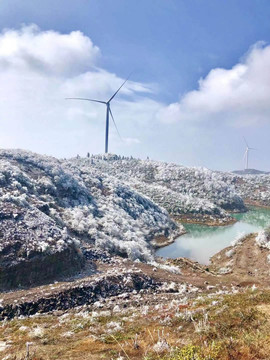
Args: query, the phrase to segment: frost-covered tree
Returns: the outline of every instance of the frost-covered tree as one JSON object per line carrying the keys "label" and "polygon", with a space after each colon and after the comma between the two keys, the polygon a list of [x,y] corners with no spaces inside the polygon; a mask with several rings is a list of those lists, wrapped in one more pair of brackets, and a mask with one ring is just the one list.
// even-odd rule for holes
{"label": "frost-covered tree", "polygon": [[[152,260],[153,252],[150,242],[160,235],[172,239],[183,230],[169,216],[166,210],[161,208],[149,199],[141,195],[129,186],[109,175],[101,174],[99,170],[90,164],[91,161],[103,163],[117,160],[114,155],[108,155],[104,161],[100,158],[79,158],[63,161],[51,157],[41,156],[30,152],[20,151],[2,151],[0,153],[0,197],[2,202],[8,202],[16,204],[22,208],[35,212],[37,219],[46,217],[51,225],[59,229],[60,233],[66,228],[71,238],[78,239],[107,250],[114,253],[130,257],[131,259]],[[36,237],[33,247],[42,251],[50,251],[52,243],[49,236]],[[55,247],[65,246],[67,240],[63,235]],[[31,226],[30,222],[25,220],[25,227]]]}

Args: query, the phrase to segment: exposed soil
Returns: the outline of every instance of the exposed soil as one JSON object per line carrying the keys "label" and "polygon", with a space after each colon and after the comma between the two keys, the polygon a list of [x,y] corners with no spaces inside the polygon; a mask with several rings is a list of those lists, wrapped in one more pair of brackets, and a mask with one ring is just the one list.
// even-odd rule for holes
{"label": "exposed soil", "polygon": [[267,257],[270,254],[268,249],[259,247],[255,240],[257,234],[252,234],[247,236],[246,236],[240,244],[236,246],[230,246],[222,250],[211,258],[211,263],[210,268],[213,272],[220,273],[220,274],[225,271],[228,273],[221,276],[226,277],[231,280],[238,281],[240,285],[243,284],[259,284],[266,287],[270,285],[270,280],[269,276],[270,272],[270,263]]}
{"label": "exposed soil", "polygon": [[[135,262],[119,257],[114,257],[97,249],[85,248],[83,252],[86,264],[85,269],[73,277],[51,284],[4,293],[0,294],[0,318],[5,320],[0,330],[2,354],[6,356],[12,353],[11,360],[25,359],[25,344],[31,340],[30,359],[46,360],[57,359],[95,360],[108,359],[121,359],[143,360],[148,353],[147,359],[178,359],[178,357],[162,357],[173,348],[183,348],[192,342],[197,343],[206,355],[213,354],[212,359],[248,360],[268,357],[256,357],[258,353],[247,355],[246,350],[241,353],[237,352],[232,356],[232,346],[228,343],[231,332],[237,330],[236,336],[241,340],[244,325],[248,336],[252,332],[257,333],[259,325],[265,341],[269,338],[268,325],[263,327],[264,322],[258,322],[264,316],[269,316],[270,296],[265,290],[270,284],[269,276],[270,266],[267,260],[269,250],[260,248],[255,241],[255,235],[249,235],[237,246],[224,249],[212,258],[212,264],[208,267],[185,258],[171,259],[166,260],[157,258],[156,263],[150,264]],[[216,353],[212,344],[216,336],[222,337],[221,350]],[[263,289],[262,295],[255,296],[251,289],[256,288]],[[159,342],[165,346],[161,353],[157,352]],[[229,273],[221,273],[221,268],[230,268]],[[264,353],[268,352],[268,347],[264,345]],[[251,347],[247,347],[248,351],[256,351]],[[228,256],[230,250],[234,251]]]}
{"label": "exposed soil", "polygon": [[225,218],[226,219],[220,218],[214,218],[206,215],[202,216],[187,214],[189,215],[184,215],[174,216],[173,219],[178,222],[184,224],[186,223],[191,224],[195,224],[211,226],[224,226],[233,224],[237,221],[235,218],[231,217]]}
{"label": "exposed soil", "polygon": [[163,235],[157,236],[150,242],[152,246],[154,249],[158,249],[169,245],[173,243],[175,240],[177,238],[182,235],[186,233],[186,231],[181,231],[183,232],[179,232],[179,234],[175,237],[173,237],[169,238]]}
{"label": "exposed soil", "polygon": [[262,201],[257,201],[249,199],[245,199],[244,202],[245,200],[245,205],[250,206],[252,206],[260,208],[270,209],[270,203],[269,205],[265,205],[267,204],[260,202]]}
{"label": "exposed soil", "polygon": [[[152,304],[157,302],[158,294],[168,292],[177,293],[179,288],[184,284],[196,288],[201,292],[206,293],[210,288],[221,289],[235,285],[246,286],[247,283],[262,285],[270,284],[267,276],[270,268],[266,261],[266,252],[253,245],[253,237],[250,237],[241,247],[237,248],[234,265],[230,275],[219,275],[219,268],[226,266],[228,259],[225,254],[226,249],[212,258],[212,264],[211,269],[185,258],[171,259],[167,260],[159,259],[157,263],[152,265],[144,263],[134,263],[124,258],[101,256],[98,260],[93,256],[87,260],[86,269],[75,277],[68,280],[22,290],[2,293],[1,300],[0,317],[9,319],[21,315],[32,315],[36,313],[44,313],[59,310],[65,311],[81,305],[90,305],[98,301],[124,294],[132,303],[138,292],[142,291],[145,293],[140,303]],[[89,267],[89,273],[86,272]]]}

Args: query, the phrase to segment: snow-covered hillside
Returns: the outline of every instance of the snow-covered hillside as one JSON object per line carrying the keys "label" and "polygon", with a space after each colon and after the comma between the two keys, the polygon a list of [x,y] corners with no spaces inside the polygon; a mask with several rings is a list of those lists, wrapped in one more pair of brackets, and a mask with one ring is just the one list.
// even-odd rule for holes
{"label": "snow-covered hillside", "polygon": [[[183,230],[169,216],[167,212],[113,177],[101,175],[94,167],[79,166],[74,162],[61,161],[51,157],[47,157],[19,150],[2,151],[0,153],[0,191],[1,205],[4,209],[1,214],[2,218],[8,217],[10,223],[1,228],[2,234],[0,257],[4,256],[11,241],[20,243],[20,254],[27,258],[32,254],[43,253],[58,253],[71,246],[79,246],[78,239],[91,243],[100,248],[135,259],[151,260],[153,252],[149,243],[158,237],[165,237],[171,240]],[[5,216],[5,211],[10,212]]]}
{"label": "snow-covered hillside", "polygon": [[86,168],[90,167],[96,169],[102,174],[106,174],[119,179],[153,200],[154,202],[163,207],[174,217],[189,215],[205,216],[222,221],[227,221],[230,217],[227,211],[245,211],[246,209],[242,199],[236,192],[233,183],[224,181],[224,177],[222,173],[215,172],[204,168],[191,168],[178,165],[161,162],[128,158],[124,158],[114,155],[109,155],[105,158],[102,156],[93,156],[90,158],[84,158],[69,160],[69,162],[74,163],[78,166]]}
{"label": "snow-covered hillside", "polygon": [[243,175],[239,174],[227,172],[220,173],[227,184],[234,187],[237,194],[243,199],[246,204],[264,206],[270,207],[270,173],[258,174],[249,174],[247,170]]}
{"label": "snow-covered hillside", "polygon": [[259,175],[250,175],[240,176],[234,177],[235,186],[237,191],[241,197],[250,203],[254,203],[254,205],[258,204],[259,205],[270,206],[270,174],[261,174]]}
{"label": "snow-covered hillside", "polygon": [[[146,160],[139,160],[109,155],[105,158],[98,156],[60,160],[20,150],[0,150],[0,231],[1,235],[0,248],[0,267],[9,271],[17,266],[15,277],[20,280],[24,275],[23,268],[38,274],[49,265],[51,270],[46,273],[63,272],[83,266],[82,247],[85,243],[107,251],[111,254],[119,254],[134,259],[153,261],[154,246],[161,246],[171,241],[184,231],[183,225],[175,223],[170,216],[178,220],[196,220],[213,224],[225,224],[231,221],[230,211],[246,211],[243,200],[270,206],[270,175],[251,175],[243,177],[235,174],[216,172],[203,168],[190,168],[178,165]],[[5,283],[9,281],[8,272],[2,278]]]}

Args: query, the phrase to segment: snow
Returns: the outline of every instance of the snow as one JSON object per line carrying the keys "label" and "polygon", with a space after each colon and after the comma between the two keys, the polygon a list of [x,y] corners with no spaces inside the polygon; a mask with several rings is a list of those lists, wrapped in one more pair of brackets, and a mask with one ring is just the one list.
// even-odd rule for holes
{"label": "snow", "polygon": [[[15,236],[12,225],[16,222],[16,227],[22,231],[25,242],[22,249],[29,257],[33,252],[48,253],[60,252],[71,246],[78,247],[85,241],[112,254],[120,254],[133,260],[154,261],[152,241],[161,235],[171,241],[185,230],[183,226],[174,222],[169,215],[176,217],[184,215],[207,216],[211,219],[226,220],[230,219],[229,211],[244,211],[245,207],[242,198],[250,197],[254,200],[270,202],[270,175],[253,175],[243,176],[221,172],[217,172],[204,168],[187,167],[162,162],[121,157],[112,154],[62,160],[21,150],[0,150],[0,212],[5,219],[2,223],[5,224],[4,236],[0,244],[0,252],[7,245],[11,235]],[[27,229],[24,234],[22,229]]]}
{"label": "snow", "polygon": [[220,274],[227,274],[231,272],[231,268],[229,267],[223,267],[219,269],[218,272]]}
{"label": "snow", "polygon": [[91,159],[72,159],[75,163],[96,169],[102,174],[107,174],[120,179],[167,210],[171,214],[175,216],[186,214],[203,214],[211,216],[215,218],[229,218],[228,209],[237,210],[241,210],[246,209],[242,200],[237,194],[233,183],[224,181],[224,177],[223,173],[214,172],[205,168],[195,168],[147,160],[147,161],[130,158],[125,158],[110,154],[106,157],[102,156],[92,156]]}
{"label": "snow", "polygon": [[35,338],[42,338],[44,334],[44,329],[39,326],[36,327],[29,332],[30,337]]}
{"label": "snow", "polygon": [[164,264],[154,261],[150,262],[150,264],[156,268],[159,268],[166,271],[176,274],[181,274],[181,271],[177,266]]}
{"label": "snow", "polygon": [[[20,150],[0,150],[0,198],[2,205],[10,207],[14,219],[23,215],[24,227],[29,230],[29,234],[35,232],[36,236],[26,240],[25,252],[37,251],[42,253],[62,251],[71,245],[78,247],[81,238],[90,243],[113,254],[118,254],[126,256],[133,260],[138,259],[146,261],[153,261],[153,250],[149,242],[158,236],[164,236],[171,240],[181,233],[181,229],[169,216],[167,212],[145,196],[141,195],[128,185],[111,176],[102,174],[91,166],[79,160],[61,160]],[[7,239],[9,230],[5,229]]]}
{"label": "snow", "polygon": [[238,233],[235,238],[231,243],[231,246],[234,247],[235,247],[242,244],[244,238],[246,234],[243,232],[239,233]]}
{"label": "snow", "polygon": [[226,251],[225,255],[230,258],[231,257],[233,256],[235,252],[234,249],[229,249],[231,250]]}
{"label": "snow", "polygon": [[63,332],[62,337],[67,338],[73,337],[74,333],[73,331],[68,331],[64,333]]}
{"label": "snow", "polygon": [[261,205],[270,206],[270,174],[260,174],[256,175],[250,175],[240,176],[238,175],[230,176],[230,181],[235,183],[236,191],[243,199],[247,199],[251,200],[255,202],[259,202]]}
{"label": "snow", "polygon": [[269,229],[264,229],[266,230],[261,230],[257,235],[255,239],[256,242],[259,247],[268,249],[269,251],[270,249],[270,238]]}
{"label": "snow", "polygon": [[170,349],[170,347],[166,340],[167,339],[160,339],[155,345],[154,343],[153,350],[158,354],[163,353],[163,352],[171,350]]}
{"label": "snow", "polygon": [[114,333],[122,330],[123,329],[120,323],[118,322],[112,321],[107,324],[108,333]]}

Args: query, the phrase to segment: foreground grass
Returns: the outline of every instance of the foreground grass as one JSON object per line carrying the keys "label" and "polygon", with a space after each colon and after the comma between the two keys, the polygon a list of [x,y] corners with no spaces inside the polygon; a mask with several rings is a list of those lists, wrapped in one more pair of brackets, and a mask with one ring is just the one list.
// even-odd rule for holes
{"label": "foreground grass", "polygon": [[130,308],[123,311],[102,311],[92,312],[86,308],[78,313],[69,313],[62,315],[37,316],[31,318],[17,319],[7,322],[2,322],[0,329],[0,359],[22,360],[26,358],[26,346],[28,342],[29,354],[28,359],[34,360],[71,359],[92,360],[107,359],[182,360],[227,360],[231,359],[240,360],[268,359],[270,352],[270,291],[255,291],[247,290],[239,294],[206,296],[181,306],[177,301],[157,307]]}

